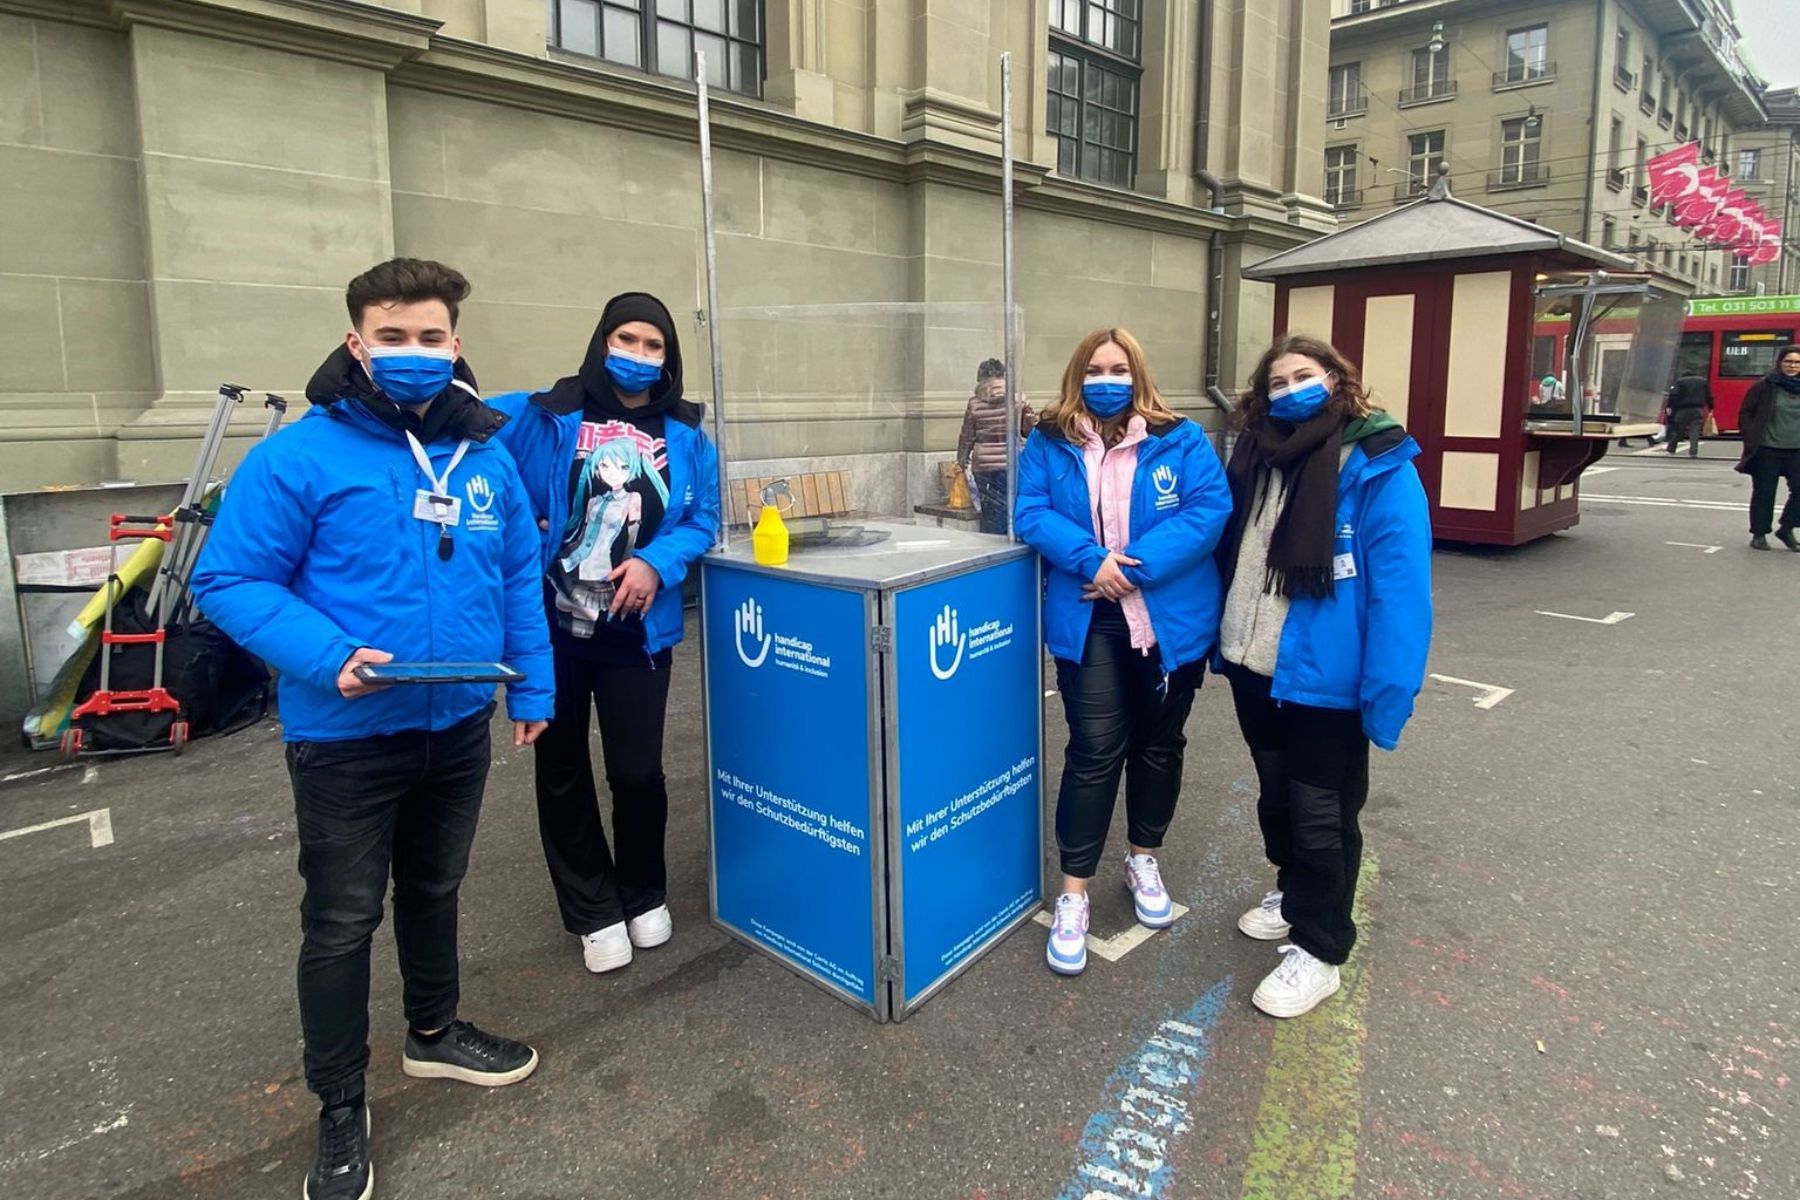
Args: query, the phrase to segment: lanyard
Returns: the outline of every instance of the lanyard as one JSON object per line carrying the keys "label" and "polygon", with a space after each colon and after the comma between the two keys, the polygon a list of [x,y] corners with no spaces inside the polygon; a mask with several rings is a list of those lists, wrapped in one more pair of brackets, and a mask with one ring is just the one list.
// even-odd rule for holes
{"label": "lanyard", "polygon": [[428,454],[415,435],[409,429],[405,435],[415,461],[432,485],[434,519],[439,526],[440,532],[438,551],[439,559],[448,560],[455,551],[450,528],[449,500],[438,502],[437,497],[448,497],[450,480],[469,447],[469,439],[462,440],[453,454],[441,477],[433,471]]}

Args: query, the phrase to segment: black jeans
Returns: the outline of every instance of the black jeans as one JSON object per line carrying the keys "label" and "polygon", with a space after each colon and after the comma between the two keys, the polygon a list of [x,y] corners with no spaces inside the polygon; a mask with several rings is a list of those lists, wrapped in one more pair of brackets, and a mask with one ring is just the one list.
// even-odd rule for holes
{"label": "black jeans", "polygon": [[1752,484],[1752,496],[1750,506],[1750,532],[1754,535],[1765,535],[1771,532],[1775,498],[1780,481],[1785,478],[1788,491],[1779,526],[1784,529],[1800,528],[1800,449],[1783,449],[1761,446],[1748,463]]}
{"label": "black jeans", "polygon": [[[669,804],[662,761],[670,671],[649,665],[621,666],[598,663],[558,646],[555,651],[556,700],[553,721],[536,743],[536,789],[541,839],[565,929],[580,936],[592,933],[661,906],[666,901],[665,831]],[[612,792],[614,845],[610,847],[602,824],[588,740],[590,710],[597,713],[607,781]]]}
{"label": "black jeans", "polygon": [[371,937],[380,923],[391,868],[395,933],[407,1021],[418,1030],[438,1029],[455,1017],[459,998],[457,943],[458,892],[468,864],[490,762],[490,707],[440,732],[417,731],[342,741],[290,743],[285,751],[294,793],[304,891],[298,985],[307,1084],[327,1106],[362,1095],[368,1048]]}
{"label": "black jeans", "polygon": [[1290,941],[1327,963],[1342,964],[1348,957],[1358,935],[1351,913],[1364,845],[1358,818],[1367,798],[1369,746],[1357,711],[1315,708],[1271,699],[1271,679],[1229,663],[1224,673],[1230,682],[1239,723],[1259,778],[1258,815],[1268,857],[1277,869],[1277,886],[1283,893],[1282,915],[1292,927]]}
{"label": "black jeans", "polygon": [[1160,846],[1171,822],[1180,790],[1185,744],[1184,726],[1203,677],[1203,663],[1184,665],[1165,681],[1160,656],[1155,647],[1146,655],[1132,648],[1117,606],[1098,602],[1080,664],[1057,659],[1057,680],[1070,733],[1056,811],[1056,835],[1064,874],[1087,879],[1096,874],[1112,818],[1122,772],[1125,776],[1129,843],[1149,850]]}
{"label": "black jeans", "polygon": [[1706,413],[1704,409],[1691,407],[1670,411],[1665,430],[1665,451],[1671,455],[1676,454],[1680,441],[1689,440],[1689,457],[1697,457]]}
{"label": "black jeans", "polygon": [[1010,498],[1008,491],[1008,478],[1005,472],[975,473],[974,479],[981,506],[979,517],[980,532],[1003,534],[1007,533]]}

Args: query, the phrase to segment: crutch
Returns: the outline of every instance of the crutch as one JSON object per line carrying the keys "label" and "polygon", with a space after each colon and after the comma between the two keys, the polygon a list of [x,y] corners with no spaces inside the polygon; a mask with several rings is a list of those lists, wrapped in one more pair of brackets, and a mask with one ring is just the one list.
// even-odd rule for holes
{"label": "crutch", "polygon": [[172,585],[178,574],[180,565],[187,557],[197,524],[196,518],[233,410],[246,391],[243,386],[227,383],[219,386],[218,399],[203,437],[195,467],[188,480],[180,504],[171,515],[173,538],[169,543],[148,597],[148,607],[158,624],[166,624],[172,605]]}
{"label": "crutch", "polygon": [[[206,508],[206,497],[203,495],[197,510],[189,546],[183,560],[175,565],[175,574],[170,584],[175,590],[170,624],[177,627],[192,618],[193,600],[190,588],[191,577],[214,520],[214,513]],[[265,407],[268,411],[268,418],[260,440],[265,440],[277,432],[282,423],[287,410],[287,400],[278,394],[265,393]]]}

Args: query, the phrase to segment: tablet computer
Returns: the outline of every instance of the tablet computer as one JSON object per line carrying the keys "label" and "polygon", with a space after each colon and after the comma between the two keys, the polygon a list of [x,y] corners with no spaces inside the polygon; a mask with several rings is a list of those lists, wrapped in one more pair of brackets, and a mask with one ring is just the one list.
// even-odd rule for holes
{"label": "tablet computer", "polygon": [[354,676],[366,684],[413,684],[512,683],[524,681],[525,675],[503,663],[488,662],[425,663],[396,661],[382,664],[361,663],[353,671]]}

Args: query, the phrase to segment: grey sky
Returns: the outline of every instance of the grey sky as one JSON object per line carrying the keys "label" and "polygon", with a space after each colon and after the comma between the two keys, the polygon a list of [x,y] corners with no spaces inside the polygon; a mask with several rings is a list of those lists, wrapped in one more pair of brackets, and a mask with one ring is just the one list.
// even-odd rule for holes
{"label": "grey sky", "polygon": [[1768,80],[1772,86],[1800,85],[1800,46],[1792,36],[1796,25],[1800,25],[1800,10],[1792,0],[1732,0],[1743,42],[1739,48],[1754,66],[1758,75]]}

